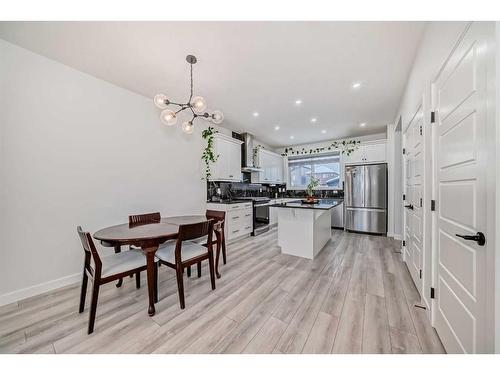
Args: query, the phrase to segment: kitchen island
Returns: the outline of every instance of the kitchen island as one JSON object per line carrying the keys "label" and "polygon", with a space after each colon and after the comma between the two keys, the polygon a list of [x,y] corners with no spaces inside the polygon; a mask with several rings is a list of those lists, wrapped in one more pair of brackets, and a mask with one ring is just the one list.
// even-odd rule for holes
{"label": "kitchen island", "polygon": [[281,248],[281,253],[312,259],[320,252],[331,237],[331,210],[338,205],[342,204],[342,200],[330,200],[326,201],[320,201],[315,204],[304,204],[300,200],[281,204],[274,204],[270,206],[278,209],[278,244]]}

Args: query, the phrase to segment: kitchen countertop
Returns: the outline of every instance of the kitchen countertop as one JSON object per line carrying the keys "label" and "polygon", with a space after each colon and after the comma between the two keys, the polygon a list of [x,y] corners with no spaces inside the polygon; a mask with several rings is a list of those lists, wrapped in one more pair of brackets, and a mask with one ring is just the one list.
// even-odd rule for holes
{"label": "kitchen countertop", "polygon": [[338,200],[330,199],[320,200],[320,202],[316,204],[306,204],[302,203],[300,199],[299,200],[280,204],[272,204],[268,207],[285,208],[292,208],[307,209],[328,210],[333,208],[341,204],[344,200]]}
{"label": "kitchen countertop", "polygon": [[244,203],[248,203],[252,201],[250,200],[244,200],[238,199],[234,199],[232,200],[214,201],[207,201],[207,203],[218,204],[233,204]]}

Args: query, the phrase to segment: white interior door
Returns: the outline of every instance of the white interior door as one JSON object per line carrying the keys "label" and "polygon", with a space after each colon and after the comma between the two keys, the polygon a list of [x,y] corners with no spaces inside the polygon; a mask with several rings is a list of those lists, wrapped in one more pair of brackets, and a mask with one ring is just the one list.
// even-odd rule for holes
{"label": "white interior door", "polygon": [[422,274],[423,252],[423,147],[423,118],[422,107],[421,103],[417,111],[407,127],[404,134],[404,142],[405,152],[404,156],[405,164],[404,172],[405,176],[405,207],[404,211],[405,219],[405,228],[404,239],[405,237],[404,259],[407,265],[415,285],[420,294],[422,294]]}
{"label": "white interior door", "polygon": [[487,144],[486,92],[487,74],[486,57],[488,52],[487,31],[483,22],[472,25],[451,55],[434,85],[433,106],[437,112],[434,135],[437,210],[436,215],[436,277],[434,284],[436,291],[434,311],[434,325],[447,351],[451,353],[472,353],[493,351],[488,345],[486,299],[487,293],[486,276],[487,272],[486,253],[489,244],[481,245],[481,241],[463,239],[456,235],[475,235],[481,231],[488,239],[487,226],[486,176]]}

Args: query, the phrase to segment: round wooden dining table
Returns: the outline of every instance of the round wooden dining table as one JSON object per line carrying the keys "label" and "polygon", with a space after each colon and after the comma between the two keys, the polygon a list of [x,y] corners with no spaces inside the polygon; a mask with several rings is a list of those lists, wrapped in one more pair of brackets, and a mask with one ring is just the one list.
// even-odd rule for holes
{"label": "round wooden dining table", "polygon": [[207,220],[205,215],[192,215],[190,216],[179,216],[162,218],[160,222],[156,223],[140,224],[120,224],[102,229],[94,233],[93,237],[98,240],[114,246],[132,245],[141,248],[146,257],[147,265],[147,275],[149,304],[148,313],[151,317],[155,314],[154,281],[155,254],[159,246],[166,241],[177,238],[178,234],[179,225],[199,223]]}

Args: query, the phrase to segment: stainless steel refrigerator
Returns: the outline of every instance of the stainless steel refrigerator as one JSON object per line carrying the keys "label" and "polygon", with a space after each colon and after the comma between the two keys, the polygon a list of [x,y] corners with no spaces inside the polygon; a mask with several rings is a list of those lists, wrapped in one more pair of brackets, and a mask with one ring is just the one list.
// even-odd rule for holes
{"label": "stainless steel refrigerator", "polygon": [[345,166],[345,230],[382,234],[387,234],[387,164],[371,164],[368,165]]}

